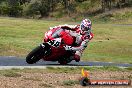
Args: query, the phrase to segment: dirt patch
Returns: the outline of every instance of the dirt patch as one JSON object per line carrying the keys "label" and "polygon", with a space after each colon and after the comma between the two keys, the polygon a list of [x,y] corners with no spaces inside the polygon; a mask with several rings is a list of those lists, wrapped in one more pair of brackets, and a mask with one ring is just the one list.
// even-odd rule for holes
{"label": "dirt patch", "polygon": [[[83,87],[79,84],[78,79],[80,78],[81,74],[77,73],[78,74],[70,73],[49,73],[43,72],[39,73],[39,72],[32,73],[20,72],[22,73],[18,73],[22,75],[19,77],[8,77],[1,75],[0,78],[0,88],[85,88]],[[109,71],[91,71],[90,74],[90,78],[93,79],[128,79],[132,80],[132,71],[125,72],[119,71],[113,71],[115,72]],[[131,84],[130,86],[87,86],[87,88],[104,88],[102,87],[109,88],[118,88],[116,87],[123,88],[132,88]]]}

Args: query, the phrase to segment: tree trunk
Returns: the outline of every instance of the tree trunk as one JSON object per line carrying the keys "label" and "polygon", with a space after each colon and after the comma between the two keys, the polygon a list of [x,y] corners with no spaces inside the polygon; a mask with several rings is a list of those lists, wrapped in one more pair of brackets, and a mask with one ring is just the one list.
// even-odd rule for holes
{"label": "tree trunk", "polygon": [[102,9],[103,13],[105,10],[105,2],[106,1],[102,0],[101,1],[102,5],[101,3]]}

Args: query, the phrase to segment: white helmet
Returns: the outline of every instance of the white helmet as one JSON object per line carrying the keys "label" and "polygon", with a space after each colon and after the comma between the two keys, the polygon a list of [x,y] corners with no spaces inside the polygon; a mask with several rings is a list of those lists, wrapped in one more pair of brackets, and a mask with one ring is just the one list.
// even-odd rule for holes
{"label": "white helmet", "polygon": [[91,30],[92,23],[89,19],[86,19],[82,20],[82,21],[80,25],[80,28],[82,32],[90,32]]}

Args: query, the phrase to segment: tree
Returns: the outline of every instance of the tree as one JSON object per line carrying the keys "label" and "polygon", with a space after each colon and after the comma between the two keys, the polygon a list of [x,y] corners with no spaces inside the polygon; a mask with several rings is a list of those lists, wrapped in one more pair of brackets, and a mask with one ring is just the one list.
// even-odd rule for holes
{"label": "tree", "polygon": [[8,13],[8,6],[6,0],[1,0],[0,3],[0,15],[7,15]]}
{"label": "tree", "polygon": [[22,5],[26,3],[30,3],[31,0],[19,0],[21,6]]}
{"label": "tree", "polygon": [[18,0],[7,0],[8,2],[8,15],[12,17],[15,17],[23,15],[22,14],[23,7],[20,5],[20,1]]}
{"label": "tree", "polygon": [[26,14],[30,16],[36,15],[40,14],[42,18],[43,17],[48,16],[48,15],[50,11],[50,0],[31,0],[31,1],[27,7],[27,9]]}

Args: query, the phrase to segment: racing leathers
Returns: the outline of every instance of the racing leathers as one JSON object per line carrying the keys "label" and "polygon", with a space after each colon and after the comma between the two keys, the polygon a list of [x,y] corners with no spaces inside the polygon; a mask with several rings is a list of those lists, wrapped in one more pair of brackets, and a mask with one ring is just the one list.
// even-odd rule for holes
{"label": "racing leathers", "polygon": [[80,30],[80,25],[58,25],[60,26],[50,27],[50,30],[54,29],[58,27],[58,31],[57,29],[52,35],[53,38],[56,38],[62,36],[60,35],[65,35],[65,33],[66,33],[73,37],[74,41],[75,42],[68,41],[69,39],[70,41],[70,37],[68,36],[64,38],[68,43],[64,48],[66,49],[64,50],[71,50],[76,52],[74,56],[70,57],[73,58],[74,58],[75,61],[79,62],[80,60],[80,58],[83,52],[87,46],[89,41],[93,38],[93,34],[90,29],[90,31],[84,31]]}

